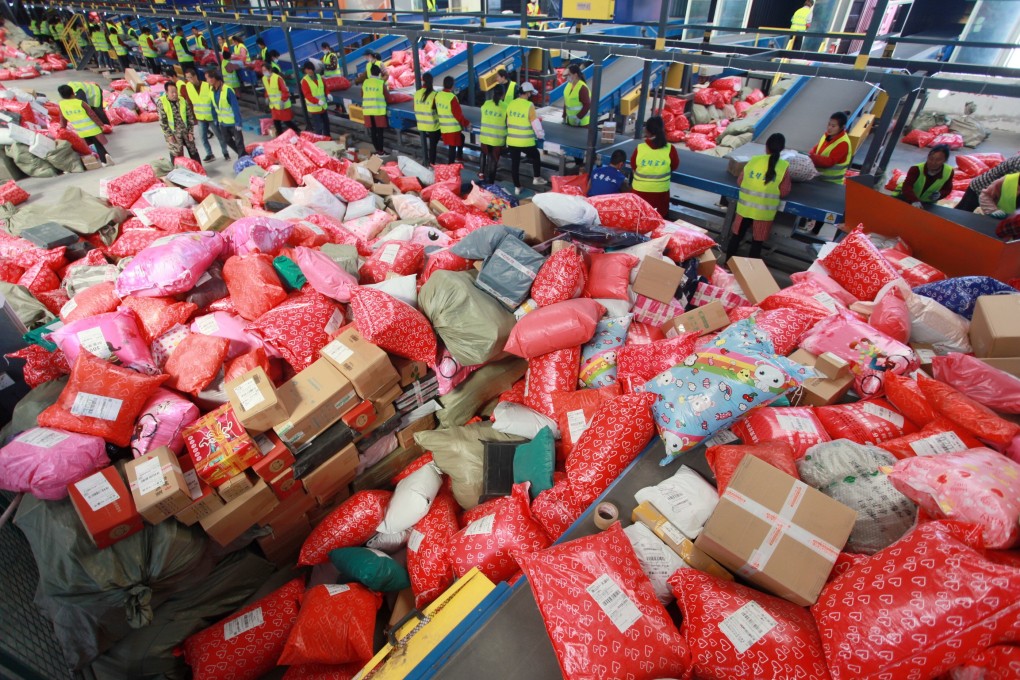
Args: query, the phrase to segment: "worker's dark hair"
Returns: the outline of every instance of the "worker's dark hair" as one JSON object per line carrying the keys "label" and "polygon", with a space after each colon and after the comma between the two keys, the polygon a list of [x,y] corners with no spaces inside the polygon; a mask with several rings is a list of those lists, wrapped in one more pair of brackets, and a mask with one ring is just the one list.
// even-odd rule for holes
{"label": "worker's dark hair", "polygon": [[65,84],[58,87],[58,93],[64,98],[70,98],[74,97],[74,92],[72,88],[68,85]]}
{"label": "worker's dark hair", "polygon": [[327,49],[325,48],[330,48],[330,44],[328,42],[324,42],[322,43],[321,44],[321,48]]}
{"label": "worker's dark hair", "polygon": [[948,161],[951,155],[951,151],[950,147],[946,144],[937,144],[930,149],[928,156],[930,157],[933,153],[940,152],[944,155],[947,161]]}
{"label": "worker's dark hair", "polygon": [[234,35],[230,38],[235,42],[239,42],[237,43],[243,42],[243,39],[238,35]]}
{"label": "worker's dark hair", "polygon": [[210,69],[205,72],[207,79],[210,77],[221,82],[223,82],[222,74],[214,70]]}
{"label": "worker's dark hair", "polygon": [[776,178],[776,166],[780,158],[780,154],[785,148],[785,136],[779,133],[774,133],[767,138],[766,143],[766,150],[769,155],[768,167],[764,179],[766,184],[773,182]]}
{"label": "worker's dark hair", "polygon": [[612,153],[610,160],[610,165],[615,165],[627,162],[626,161],[626,153],[621,149],[617,149]]}
{"label": "worker's dark hair", "polygon": [[175,28],[175,32],[178,33],[183,34],[183,28],[182,26],[178,26]]}
{"label": "worker's dark hair", "polygon": [[141,29],[141,33],[146,34],[146,33],[151,34],[151,28],[147,26]]}
{"label": "worker's dark hair", "polygon": [[267,52],[267,56],[269,60],[274,61],[280,57],[279,51],[274,49]]}
{"label": "worker's dark hair", "polygon": [[264,39],[260,37],[256,39],[256,45],[266,46],[265,45],[265,41],[263,40]]}
{"label": "worker's dark hair", "polygon": [[577,64],[571,64],[568,68],[568,72],[572,74],[578,75],[582,82],[586,82],[586,79],[579,65]]}
{"label": "worker's dark hair", "polygon": [[505,93],[505,87],[501,84],[496,84],[491,91],[491,100],[497,105],[501,103],[504,97]]}
{"label": "worker's dark hair", "polygon": [[645,129],[649,136],[653,138],[656,148],[662,148],[666,146],[667,142],[663,119],[659,116],[653,116],[646,121],[644,125]]}
{"label": "worker's dark hair", "polygon": [[377,64],[373,64],[370,69],[370,75],[375,76],[380,76],[381,72],[378,65]]}
{"label": "worker's dark hair", "polygon": [[374,59],[382,61],[382,57],[380,53],[378,52],[372,51],[374,52],[369,52],[369,56]]}
{"label": "worker's dark hair", "polygon": [[505,68],[501,68],[497,71],[497,75],[502,78],[507,79],[509,78],[508,73],[506,69]]}
{"label": "worker's dark hair", "polygon": [[305,61],[302,65],[301,67],[302,71],[306,71],[310,70],[314,72],[315,71],[315,67],[312,63],[311,61]]}
{"label": "worker's dark hair", "polygon": [[847,112],[835,112],[830,116],[830,120],[835,120],[840,126],[841,130],[845,128],[847,124],[849,117]]}
{"label": "worker's dark hair", "polygon": [[453,88],[455,84],[455,79],[451,76],[446,76],[443,81],[443,85],[444,89]]}
{"label": "worker's dark hair", "polygon": [[433,91],[434,87],[433,75],[430,73],[424,73],[421,77],[423,91],[421,97],[421,101],[424,102],[429,93]]}
{"label": "worker's dark hair", "polygon": [[164,85],[164,91],[168,88],[172,87],[173,89],[177,90],[177,85],[175,81],[167,81]]}
{"label": "worker's dark hair", "polygon": [[810,7],[814,5],[816,1],[812,0],[805,0],[805,6],[809,6]]}
{"label": "worker's dark hair", "polygon": [[197,78],[198,74],[197,70],[193,67],[188,67],[184,69],[185,75],[194,74]]}

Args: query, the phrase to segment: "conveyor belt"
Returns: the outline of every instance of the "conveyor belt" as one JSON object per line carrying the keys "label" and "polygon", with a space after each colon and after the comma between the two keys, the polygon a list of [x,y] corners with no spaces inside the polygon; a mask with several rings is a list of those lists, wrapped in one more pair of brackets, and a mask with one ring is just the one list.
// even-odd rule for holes
{"label": "conveyor belt", "polygon": [[763,129],[756,130],[755,140],[763,143],[773,133],[782,133],[786,138],[786,148],[809,152],[824,133],[829,117],[833,112],[844,111],[855,113],[874,90],[874,86],[868,83],[817,77],[810,77],[796,92],[790,91],[791,100],[783,104],[782,111]]}
{"label": "conveyor belt", "polygon": [[[407,45],[407,39],[401,36],[391,36],[378,39],[360,49],[363,53],[346,60],[348,75],[352,78],[359,74],[363,69],[364,65],[367,61],[367,51],[372,51],[379,52],[386,59],[393,50],[399,49],[402,44]],[[358,99],[360,102],[360,92]]]}
{"label": "conveyor belt", "polygon": [[[436,85],[441,84],[442,79],[447,76],[451,76],[458,81],[466,77],[468,68],[466,58],[465,60],[455,64],[444,70],[445,62],[437,65],[430,71],[436,79]],[[473,60],[477,64],[491,60],[497,59],[501,53],[519,49],[497,45],[489,45],[479,50],[476,49],[473,55]]]}

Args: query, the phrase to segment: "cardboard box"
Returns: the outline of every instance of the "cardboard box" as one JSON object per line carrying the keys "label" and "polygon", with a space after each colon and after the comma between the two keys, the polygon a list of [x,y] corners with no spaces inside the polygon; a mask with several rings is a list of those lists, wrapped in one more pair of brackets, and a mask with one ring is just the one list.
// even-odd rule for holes
{"label": "cardboard box", "polygon": [[278,499],[282,501],[303,490],[303,485],[301,481],[295,478],[293,467],[286,469],[271,481],[270,480],[269,485]]}
{"label": "cardboard box", "polygon": [[194,470],[185,471],[185,477],[189,482],[189,489],[192,500],[191,504],[176,514],[175,519],[188,526],[198,523],[202,518],[207,517],[224,505],[223,501],[213,488],[201,482]]}
{"label": "cardboard box", "polygon": [[850,370],[849,363],[845,360],[830,352],[825,352],[816,358],[814,368],[825,377],[831,379],[838,379],[849,374]]}
{"label": "cardboard box", "polygon": [[401,387],[405,387],[427,375],[429,368],[424,362],[416,361],[407,358],[394,356],[391,360],[392,365],[399,375],[399,383]]}
{"label": "cardboard box", "polygon": [[360,434],[372,425],[378,416],[374,404],[370,401],[362,401],[342,417],[343,422],[347,424],[351,429]]}
{"label": "cardboard box", "polygon": [[433,200],[429,202],[429,208],[432,213],[437,216],[449,212],[449,209],[445,207],[442,203]]}
{"label": "cardboard box", "polygon": [[298,449],[335,423],[356,404],[355,390],[351,382],[327,359],[319,359],[279,388],[277,393],[289,416],[287,420],[274,427],[274,431],[284,443]]}
{"label": "cardboard box", "polygon": [[416,420],[404,428],[398,431],[397,438],[399,445],[403,448],[411,448],[414,444],[414,433],[436,429],[436,420],[434,414],[430,414]]}
{"label": "cardboard box", "polygon": [[729,319],[721,301],[713,301],[713,302],[680,315],[666,322],[661,328],[667,337],[675,337],[687,332],[698,332],[701,336],[729,325]]}
{"label": "cardboard box", "polygon": [[192,210],[200,229],[208,231],[221,231],[237,220],[243,218],[244,214],[238,201],[226,199],[216,194],[211,194]]}
{"label": "cardboard box", "polygon": [[632,512],[632,521],[640,522],[650,529],[690,567],[725,580],[734,580],[733,575],[721,565],[701,550],[651,504],[647,501],[638,505]]}
{"label": "cardboard box", "polygon": [[297,523],[299,518],[306,515],[318,507],[314,497],[308,495],[302,487],[300,492],[289,496],[285,499],[280,501],[279,505],[272,511],[259,520],[258,525],[263,526],[271,526],[275,523],[279,526],[286,526],[293,523]]}
{"label": "cardboard box", "polygon": [[288,419],[288,413],[279,399],[274,386],[263,368],[257,367],[226,383],[226,391],[234,411],[241,423],[250,434],[260,434]]}
{"label": "cardboard box", "polygon": [[717,265],[717,257],[714,251],[714,248],[710,248],[699,257],[698,270],[698,275],[710,279]]}
{"label": "cardboard box", "polygon": [[[395,432],[397,427],[399,427],[399,418],[396,417],[396,408],[394,404],[390,403],[383,406],[376,405],[378,414],[376,420],[355,438],[355,442],[360,442],[370,435],[384,426],[391,427],[390,432]],[[391,420],[396,422],[390,422]]]}
{"label": "cardboard box", "polygon": [[361,163],[361,165],[368,169],[373,174],[379,173],[385,163],[380,156],[372,154],[372,156]]}
{"label": "cardboard box", "polygon": [[[809,378],[803,381],[802,386],[791,397],[791,403],[795,406],[823,406],[837,403],[841,401],[853,385],[854,379],[852,373],[848,372],[835,379],[825,377]],[[794,361],[803,365],[812,367],[816,365],[817,357],[803,349],[798,349],[789,357]]]}
{"label": "cardboard box", "polygon": [[504,211],[501,218],[504,225],[522,229],[525,233],[525,242],[532,244],[542,243],[553,238],[555,234],[555,226],[535,204],[528,203]]}
{"label": "cardboard box", "polygon": [[400,381],[400,377],[385,351],[364,339],[354,326],[350,326],[319,351],[322,361],[326,361],[347,378],[362,399],[372,399],[390,389],[391,385]]}
{"label": "cardboard box", "polygon": [[135,92],[141,92],[143,87],[147,86],[147,80],[141,76],[135,69],[129,68],[124,70],[124,78]]}
{"label": "cardboard box", "polygon": [[755,258],[734,257],[728,259],[727,264],[744,293],[745,297],[753,303],[757,304],[770,295],[779,292],[780,288],[763,260]]}
{"label": "cardboard box", "polygon": [[264,179],[265,183],[263,198],[264,203],[280,203],[288,206],[289,201],[284,197],[280,190],[284,188],[290,188],[294,187],[294,182],[285,169],[281,167],[267,174]]}
{"label": "cardboard box", "polygon": [[81,156],[82,162],[86,171],[101,169],[102,165],[97,156],[93,155]]}
{"label": "cardboard box", "polygon": [[932,370],[932,360],[937,354],[932,344],[926,343],[910,343],[911,347],[917,355],[920,361],[920,368],[930,374]]}
{"label": "cardboard box", "polygon": [[127,487],[115,467],[108,467],[69,486],[68,491],[73,506],[96,547],[103,549],[143,529],[142,517],[137,511]]}
{"label": "cardboard box", "polygon": [[329,458],[355,440],[357,434],[342,421],[338,421],[310,442],[296,451],[296,459],[293,469],[296,478],[302,479],[328,460]]}
{"label": "cardboard box", "polygon": [[695,545],[724,566],[766,591],[802,606],[814,604],[853,528],[857,515],[855,511],[753,456],[744,456]]}
{"label": "cardboard box", "polygon": [[217,489],[218,493],[223,500],[228,503],[242,495],[253,487],[253,482],[245,472],[232,477]]}
{"label": "cardboard box", "polygon": [[[378,409],[388,404],[392,404],[403,395],[403,390],[399,383],[392,383],[387,389],[376,396],[372,400]],[[420,384],[428,380],[416,382],[411,384]]]}
{"label": "cardboard box", "polygon": [[284,567],[293,566],[305,540],[311,532],[311,526],[306,517],[299,522],[287,527],[283,533],[260,537],[256,540],[267,560],[282,568]]}
{"label": "cardboard box", "polygon": [[192,504],[189,487],[177,458],[169,448],[161,447],[125,463],[125,473],[136,509],[145,520],[152,524],[156,524],[169,518]]}
{"label": "cardboard box", "polygon": [[641,263],[633,285],[634,294],[639,294],[654,300],[665,303],[671,302],[676,296],[676,291],[683,282],[685,274],[683,269],[668,261],[646,256]]}
{"label": "cardboard box", "polygon": [[293,465],[295,458],[291,451],[274,432],[268,432],[255,437],[256,442],[262,454],[261,458],[252,465],[252,469],[259,477],[268,482],[275,478],[285,469]]}
{"label": "cardboard box", "polygon": [[729,157],[727,165],[727,172],[734,177],[739,177],[747,163],[747,161],[739,161]]}
{"label": "cardboard box", "polygon": [[306,492],[310,495],[322,498],[329,498],[348,485],[354,480],[359,463],[359,452],[353,444],[349,444],[329,458],[325,462],[302,478]]}
{"label": "cardboard box", "polygon": [[970,340],[976,357],[1010,358],[1020,356],[1020,295],[995,295],[993,296],[981,296],[977,300],[970,328]]}
{"label": "cardboard box", "polygon": [[201,417],[182,431],[189,455],[200,478],[215,488],[221,485],[235,475],[242,473],[259,459],[260,451],[237,418],[230,404],[226,403]]}
{"label": "cardboard box", "polygon": [[201,526],[212,539],[222,546],[226,546],[241,536],[264,516],[274,510],[279,503],[278,499],[266,482],[260,479],[253,487],[240,496],[200,520]]}
{"label": "cardboard box", "polygon": [[399,193],[395,185],[391,183],[378,183],[373,184],[371,191],[378,196],[390,196]]}
{"label": "cardboard box", "polygon": [[986,364],[1016,377],[1020,378],[1020,358],[1015,357],[1009,358],[983,358],[982,361]]}

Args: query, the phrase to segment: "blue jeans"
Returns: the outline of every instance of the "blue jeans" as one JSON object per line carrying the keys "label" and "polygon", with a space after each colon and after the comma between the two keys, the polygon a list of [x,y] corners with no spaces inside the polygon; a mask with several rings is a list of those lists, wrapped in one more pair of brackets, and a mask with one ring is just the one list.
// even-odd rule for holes
{"label": "blue jeans", "polygon": [[330,134],[330,124],[327,110],[322,112],[309,114],[313,132],[320,135],[329,136]]}
{"label": "blue jeans", "polygon": [[205,156],[209,156],[213,154],[207,134],[211,129],[219,142],[222,153],[225,158],[228,154],[228,148],[219,127],[211,121],[197,121],[197,136],[201,143],[205,151]]}

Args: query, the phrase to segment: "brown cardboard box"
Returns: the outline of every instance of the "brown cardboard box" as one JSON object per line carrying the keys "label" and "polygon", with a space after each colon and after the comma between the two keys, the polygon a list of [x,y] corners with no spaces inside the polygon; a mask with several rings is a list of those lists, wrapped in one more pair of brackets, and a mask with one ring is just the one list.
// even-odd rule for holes
{"label": "brown cardboard box", "polygon": [[141,76],[135,69],[129,68],[124,70],[124,78],[135,92],[142,92],[142,87],[147,86],[147,80]]}
{"label": "brown cardboard box", "polygon": [[649,502],[644,502],[635,507],[632,513],[632,521],[640,522],[646,526],[691,567],[725,580],[734,580],[733,576],[721,565],[698,548],[677,528]]}
{"label": "brown cardboard box", "polygon": [[669,303],[675,298],[678,287],[684,282],[684,270],[670,261],[658,259],[647,255],[641,263],[633,285],[634,294],[639,294],[651,299],[665,303]]}
{"label": "brown cardboard box", "polygon": [[391,404],[397,400],[402,394],[402,389],[399,383],[394,383],[387,388],[387,389],[376,396],[372,399],[378,411],[383,405]]}
{"label": "brown cardboard box", "polygon": [[285,169],[281,167],[267,174],[264,179],[265,183],[263,195],[263,199],[264,203],[275,203],[290,204],[280,191],[281,189],[294,187],[294,181],[290,176]]}
{"label": "brown cardboard box", "polygon": [[853,528],[857,515],[855,511],[753,456],[744,456],[695,545],[724,566],[765,590],[802,606],[814,604]]}
{"label": "brown cardboard box", "polygon": [[252,469],[259,477],[268,482],[278,476],[284,469],[293,465],[295,461],[295,456],[291,451],[274,432],[268,432],[255,437],[255,441],[263,456],[252,465]]}
{"label": "brown cardboard box", "polygon": [[[854,379],[852,374],[848,372],[835,379],[821,377],[804,379],[801,387],[790,398],[794,406],[824,406],[840,402],[852,386]],[[804,349],[799,349],[789,357],[794,361],[806,366],[814,367],[818,358]]]}
{"label": "brown cardboard box", "polygon": [[739,177],[747,163],[747,161],[738,161],[732,158],[729,158],[727,166],[727,172],[734,177]]}
{"label": "brown cardboard box", "polygon": [[391,183],[380,183],[376,182],[371,189],[374,194],[381,196],[390,196],[399,193],[395,185]]}
{"label": "brown cardboard box", "polygon": [[978,297],[970,327],[970,341],[976,357],[999,357],[1006,358],[1020,356],[1020,295],[996,295]]}
{"label": "brown cardboard box", "polygon": [[351,494],[351,486],[345,486],[331,497],[316,498],[316,507],[308,513],[308,519],[313,526],[317,525],[334,510],[349,498]]}
{"label": "brown cardboard box", "polygon": [[245,472],[232,477],[217,489],[218,493],[223,500],[228,503],[242,495],[253,487],[253,482]]}
{"label": "brown cardboard box", "polygon": [[429,208],[432,213],[437,216],[449,212],[449,209],[445,207],[442,203],[433,200],[429,202]]}
{"label": "brown cardboard box", "polygon": [[713,248],[712,247],[699,256],[698,275],[710,279],[717,265],[718,260]]}
{"label": "brown cardboard box", "polygon": [[932,371],[932,359],[937,355],[933,345],[928,343],[910,343],[911,347],[917,355],[920,361],[920,368],[929,373]]}
{"label": "brown cardboard box", "polygon": [[436,420],[434,414],[430,414],[416,420],[401,430],[397,434],[397,439],[400,446],[404,448],[410,448],[415,444],[414,435],[417,432],[432,430],[436,428]]}
{"label": "brown cardboard box", "polygon": [[96,547],[103,549],[143,529],[142,517],[135,508],[131,495],[126,485],[115,467],[108,467],[68,486],[68,492],[73,506]]}
{"label": "brown cardboard box", "polygon": [[279,505],[270,513],[261,518],[258,523],[261,526],[271,526],[274,522],[282,526],[295,522],[298,517],[305,515],[317,507],[314,497],[308,495],[302,486],[300,493],[295,493],[280,501]]}
{"label": "brown cardboard box", "polygon": [[730,323],[724,307],[720,301],[714,301],[708,304],[675,317],[662,325],[661,329],[667,337],[675,337],[683,333],[697,331],[701,336],[724,327]]}
{"label": "brown cardboard box", "polygon": [[319,359],[280,387],[277,393],[289,416],[287,420],[274,427],[274,432],[286,443],[298,448],[336,422],[357,403],[354,386],[328,359]]}
{"label": "brown cardboard box", "polygon": [[279,500],[283,501],[303,490],[303,485],[302,481],[295,478],[293,468],[287,468],[268,483]]}
{"label": "brown cardboard box", "polygon": [[850,370],[849,363],[845,360],[830,352],[825,352],[816,358],[814,368],[825,377],[831,379],[838,379],[849,374]]}
{"label": "brown cardboard box", "polygon": [[279,567],[293,566],[305,540],[311,532],[311,526],[306,517],[302,518],[301,522],[293,524],[280,534],[275,533],[271,535],[258,538],[257,541],[267,560]]}
{"label": "brown cardboard box", "polygon": [[189,488],[177,458],[169,448],[161,447],[125,463],[125,473],[135,506],[140,515],[151,524],[156,524],[169,518],[192,504]]}
{"label": "brown cardboard box", "polygon": [[201,526],[212,539],[222,546],[226,546],[238,538],[267,514],[273,511],[279,503],[278,499],[266,482],[260,479],[253,487],[237,498],[218,509],[200,521]]}
{"label": "brown cardboard box", "polygon": [[360,433],[369,428],[375,421],[377,417],[377,413],[374,404],[370,401],[362,401],[341,418],[354,431]]}
{"label": "brown cardboard box", "polygon": [[373,432],[396,415],[396,409],[394,403],[389,403],[382,406],[376,404],[377,414],[377,419],[355,438],[356,443]]}
{"label": "brown cardboard box", "polygon": [[400,376],[390,361],[386,352],[364,339],[354,326],[350,326],[320,350],[320,356],[348,379],[362,399],[372,399],[382,392],[389,390],[391,384],[399,382]]}
{"label": "brown cardboard box", "polygon": [[257,367],[226,383],[226,390],[231,404],[238,419],[249,433],[254,435],[270,430],[276,425],[286,420],[289,415],[280,402],[273,384],[263,368]]}
{"label": "brown cardboard box", "polygon": [[384,164],[383,159],[377,155],[372,155],[372,156],[360,164],[365,167],[372,173],[374,174],[380,171]]}
{"label": "brown cardboard box", "polygon": [[755,258],[747,258],[734,256],[727,261],[727,265],[743,291],[745,297],[753,303],[757,304],[770,295],[779,292],[780,288],[763,260]]}
{"label": "brown cardboard box", "polygon": [[359,452],[353,444],[349,444],[313,471],[304,476],[302,481],[308,494],[320,498],[329,498],[354,480],[359,462]]}
{"label": "brown cardboard box", "polygon": [[97,156],[91,155],[81,157],[84,167],[86,171],[100,169],[102,165]]}
{"label": "brown cardboard box", "polygon": [[211,231],[221,231],[235,221],[245,217],[237,200],[228,200],[216,194],[211,194],[192,210],[198,224],[202,230]]}
{"label": "brown cardboard box", "polygon": [[990,366],[998,369],[1016,377],[1020,378],[1020,358],[1016,357],[1010,358],[983,358],[982,361]]}
{"label": "brown cardboard box", "polygon": [[192,493],[192,504],[175,514],[175,519],[188,526],[196,524],[203,518],[208,516],[225,504],[214,489],[202,483],[192,469],[189,473],[185,473],[188,478],[194,480],[199,486],[198,496]]}
{"label": "brown cardboard box", "polygon": [[525,233],[525,241],[530,244],[542,243],[554,238],[555,226],[535,204],[530,203],[506,210],[502,214],[502,223],[507,226],[521,228]]}
{"label": "brown cardboard box", "polygon": [[415,381],[424,377],[428,371],[428,366],[424,362],[416,361],[402,357],[392,356],[391,361],[392,365],[399,375],[400,379],[399,383],[402,387],[406,387]]}

